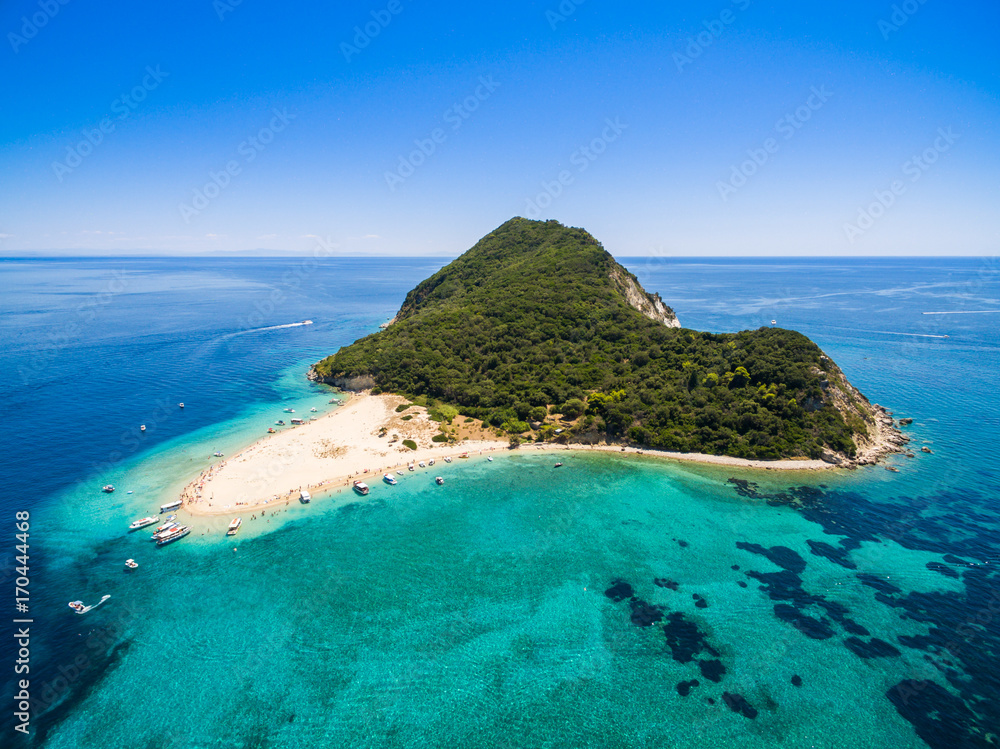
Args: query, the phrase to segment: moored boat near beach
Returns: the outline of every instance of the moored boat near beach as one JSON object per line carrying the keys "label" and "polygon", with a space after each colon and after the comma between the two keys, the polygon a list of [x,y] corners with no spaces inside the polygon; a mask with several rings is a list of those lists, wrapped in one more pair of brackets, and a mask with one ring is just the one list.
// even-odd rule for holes
{"label": "moored boat near beach", "polygon": [[305,491],[300,491],[300,503],[307,504],[311,502],[311,496],[309,492]]}
{"label": "moored boat near beach", "polygon": [[369,488],[365,482],[357,480],[353,482],[353,489],[359,494],[363,496],[369,494]]}
{"label": "moored boat near beach", "polygon": [[390,485],[396,485],[398,482],[394,475],[390,473],[386,473],[383,477],[384,482]]}
{"label": "moored boat near beach", "polygon": [[129,531],[134,531],[158,522],[159,518],[158,516],[151,516],[132,522],[129,526]]}
{"label": "moored boat near beach", "polygon": [[231,536],[236,535],[240,528],[242,523],[242,518],[236,516],[231,522],[228,527],[226,535]]}
{"label": "moored boat near beach", "polygon": [[161,514],[181,507],[184,501],[179,499],[168,503],[161,505],[160,510]]}
{"label": "moored boat near beach", "polygon": [[187,526],[178,526],[168,534],[156,540],[156,544],[158,547],[166,545],[186,536],[190,534],[190,528]]}

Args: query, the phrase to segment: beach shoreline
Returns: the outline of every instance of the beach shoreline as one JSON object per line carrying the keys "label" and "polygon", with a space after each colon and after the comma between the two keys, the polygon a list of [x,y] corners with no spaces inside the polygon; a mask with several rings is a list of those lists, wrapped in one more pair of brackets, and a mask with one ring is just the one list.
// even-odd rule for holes
{"label": "beach shoreline", "polygon": [[[318,495],[352,486],[353,481],[378,482],[385,473],[400,471],[423,462],[431,469],[430,461],[491,453],[591,451],[639,455],[675,461],[753,470],[822,471],[872,463],[898,448],[891,417],[884,411],[872,442],[858,460],[840,463],[817,459],[753,460],[717,455],[673,452],[615,444],[576,444],[526,443],[512,450],[507,440],[481,430],[479,438],[448,444],[431,441],[439,428],[422,407],[411,406],[402,413],[395,409],[410,402],[401,396],[364,392],[352,393],[345,405],[303,424],[268,435],[221,462],[210,467],[185,486],[180,496],[188,513],[199,517],[257,511],[299,500],[302,491]],[[403,440],[413,440],[417,445],[416,451],[402,445]]]}

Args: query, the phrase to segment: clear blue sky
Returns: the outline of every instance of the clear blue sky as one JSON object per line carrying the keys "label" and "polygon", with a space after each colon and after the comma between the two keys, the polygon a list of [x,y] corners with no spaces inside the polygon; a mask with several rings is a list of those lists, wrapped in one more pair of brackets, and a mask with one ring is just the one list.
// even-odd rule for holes
{"label": "clear blue sky", "polygon": [[[11,0],[0,5],[0,101],[0,254],[140,251],[177,254],[265,249],[306,253],[324,236],[346,253],[455,255],[514,214],[553,219],[589,229],[616,255],[995,254],[1000,236],[1000,3],[992,2],[909,2],[767,3],[754,0],[678,3],[593,0],[495,3],[387,1],[345,3],[185,0],[167,4],[71,0]],[[354,39],[367,23],[374,37]]]}

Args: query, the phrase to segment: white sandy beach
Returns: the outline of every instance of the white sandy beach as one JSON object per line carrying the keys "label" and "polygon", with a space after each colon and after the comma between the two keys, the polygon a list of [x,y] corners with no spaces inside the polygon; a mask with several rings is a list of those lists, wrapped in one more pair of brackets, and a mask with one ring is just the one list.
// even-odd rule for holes
{"label": "white sandy beach", "polygon": [[[233,456],[228,457],[208,469],[186,487],[182,495],[187,510],[194,515],[213,515],[256,510],[298,499],[302,490],[312,493],[349,486],[357,479],[378,483],[385,472],[406,471],[408,464],[459,456],[466,451],[471,455],[507,450],[507,441],[497,437],[462,441],[456,445],[431,442],[439,427],[428,418],[425,409],[414,407],[400,414],[394,408],[408,401],[396,395],[353,394],[347,404],[304,425],[285,429],[262,439]],[[594,450],[635,454],[739,468],[779,470],[827,470],[837,467],[821,460],[795,460],[763,461],[694,453],[679,453],[610,445],[561,445],[528,443],[520,450],[558,452],[580,450]],[[416,451],[402,445],[403,439],[414,439],[418,446]],[[408,422],[400,417],[415,414]],[[399,439],[389,444],[394,435]]]}

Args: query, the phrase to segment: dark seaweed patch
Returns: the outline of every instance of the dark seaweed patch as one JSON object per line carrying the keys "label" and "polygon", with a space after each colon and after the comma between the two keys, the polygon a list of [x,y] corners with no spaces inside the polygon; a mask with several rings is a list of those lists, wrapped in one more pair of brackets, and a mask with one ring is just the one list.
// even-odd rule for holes
{"label": "dark seaweed patch", "polygon": [[692,661],[695,655],[706,652],[716,657],[721,656],[708,642],[704,634],[700,631],[695,623],[685,618],[682,613],[676,612],[669,615],[667,619],[668,623],[663,627],[668,647],[671,649],[673,659],[681,663],[688,663]]}
{"label": "dark seaweed patch", "polygon": [[976,724],[976,717],[963,701],[933,681],[905,680],[889,690],[887,696],[902,717],[912,724],[918,736],[932,747],[986,748],[991,745],[978,733],[969,728]]}
{"label": "dark seaweed patch", "polygon": [[813,639],[828,639],[834,635],[834,631],[825,620],[817,619],[804,614],[793,606],[786,604],[777,604],[774,608],[775,615],[780,619],[794,626],[807,636]]}
{"label": "dark seaweed patch", "polygon": [[839,565],[848,569],[856,569],[857,565],[848,559],[849,550],[841,546],[837,546],[821,541],[816,541],[809,539],[807,543],[812,554],[825,558]]}
{"label": "dark seaweed patch", "polygon": [[938,572],[950,578],[958,578],[960,577],[959,573],[946,565],[938,562],[929,562],[925,565],[927,569]]}
{"label": "dark seaweed patch", "polygon": [[679,585],[677,582],[664,578],[654,578],[654,584],[659,587],[663,588],[667,588],[675,591],[678,590]]}
{"label": "dark seaweed patch", "polygon": [[724,702],[733,712],[737,712],[750,719],[755,719],[759,713],[742,695],[727,692],[723,692],[723,698]]}
{"label": "dark seaweed patch", "polygon": [[797,575],[802,573],[806,567],[806,562],[796,551],[783,546],[767,548],[757,544],[742,542],[737,542],[736,546],[740,549],[764,556],[777,566]]}
{"label": "dark seaweed patch", "polygon": [[619,602],[633,597],[634,593],[632,586],[626,582],[619,580],[613,582],[611,587],[606,590],[604,594],[613,601]]}
{"label": "dark seaweed patch", "polygon": [[865,659],[887,657],[897,657],[901,655],[900,651],[889,643],[877,638],[872,638],[868,643],[855,637],[852,637],[845,640],[845,645],[860,657]]}
{"label": "dark seaweed patch", "polygon": [[691,680],[689,681],[683,681],[677,684],[676,688],[679,694],[685,697],[689,695],[692,688],[700,686],[700,682],[697,680]]}
{"label": "dark seaweed patch", "polygon": [[628,602],[631,609],[631,619],[632,623],[638,626],[646,627],[662,620],[664,611],[663,607],[649,604],[641,599],[634,597]]}
{"label": "dark seaweed patch", "polygon": [[698,662],[699,668],[704,678],[717,683],[721,681],[722,676],[728,671],[719,659],[713,660],[702,660]]}
{"label": "dark seaweed patch", "polygon": [[792,685],[796,687],[801,687],[803,683],[801,676],[797,675],[793,675],[791,679]]}
{"label": "dark seaweed patch", "polygon": [[903,592],[900,588],[880,577],[876,575],[865,573],[860,573],[855,576],[861,581],[863,585],[870,587],[882,593],[897,594]]}
{"label": "dark seaweed patch", "polygon": [[749,587],[748,586],[746,582],[742,581],[738,581],[737,583],[740,587],[745,588]]}

